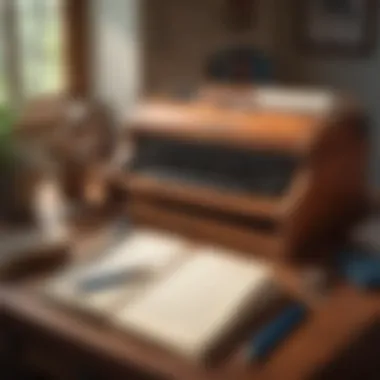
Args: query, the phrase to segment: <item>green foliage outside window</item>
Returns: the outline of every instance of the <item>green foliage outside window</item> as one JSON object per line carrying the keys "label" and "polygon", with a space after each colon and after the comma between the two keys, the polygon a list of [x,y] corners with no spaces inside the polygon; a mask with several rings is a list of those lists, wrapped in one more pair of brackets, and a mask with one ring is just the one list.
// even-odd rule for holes
{"label": "green foliage outside window", "polygon": [[14,162],[15,156],[15,152],[12,137],[12,128],[15,121],[15,117],[10,108],[4,105],[0,105],[0,172],[2,173],[6,170],[10,168]]}

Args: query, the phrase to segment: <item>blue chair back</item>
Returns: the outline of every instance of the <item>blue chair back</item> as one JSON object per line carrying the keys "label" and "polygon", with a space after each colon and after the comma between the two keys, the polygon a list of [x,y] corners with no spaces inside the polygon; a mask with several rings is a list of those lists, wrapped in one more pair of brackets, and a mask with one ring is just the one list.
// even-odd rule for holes
{"label": "blue chair back", "polygon": [[263,53],[253,48],[252,47],[240,47],[230,48],[216,53],[211,58],[207,64],[206,71],[206,76],[209,81],[218,82],[257,84],[265,84],[270,83],[274,80],[272,60]]}

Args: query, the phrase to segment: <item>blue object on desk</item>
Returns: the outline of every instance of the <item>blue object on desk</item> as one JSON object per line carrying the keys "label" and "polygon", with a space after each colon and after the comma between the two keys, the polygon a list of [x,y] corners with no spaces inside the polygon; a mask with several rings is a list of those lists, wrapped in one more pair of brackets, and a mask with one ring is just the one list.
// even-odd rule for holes
{"label": "blue object on desk", "polygon": [[88,277],[81,280],[78,285],[80,290],[86,292],[95,292],[102,291],[106,290],[110,288],[116,287],[124,283],[138,281],[142,279],[147,275],[147,271],[139,268],[130,268],[126,269],[124,268],[120,268],[113,271],[102,273],[98,273]]}
{"label": "blue object on desk", "polygon": [[353,248],[348,248],[339,253],[337,257],[337,263],[340,273],[351,283],[363,289],[367,290],[380,288],[380,258],[363,249],[352,247]]}
{"label": "blue object on desk", "polygon": [[248,360],[261,360],[268,356],[282,341],[288,337],[291,333],[304,319],[308,309],[303,305],[297,304],[289,307],[257,333],[253,337],[249,347]]}

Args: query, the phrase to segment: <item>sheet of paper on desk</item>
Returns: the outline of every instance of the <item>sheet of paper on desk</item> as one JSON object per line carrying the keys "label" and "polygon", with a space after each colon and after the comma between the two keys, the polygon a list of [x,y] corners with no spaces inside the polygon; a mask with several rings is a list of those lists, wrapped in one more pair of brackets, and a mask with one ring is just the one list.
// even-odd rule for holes
{"label": "sheet of paper on desk", "polygon": [[208,359],[209,353],[215,349],[232,330],[249,314],[253,317],[263,311],[269,300],[273,300],[275,290],[270,268],[259,262],[238,258],[237,254],[231,254],[211,248],[201,248],[176,271],[170,276],[160,282],[142,297],[137,299],[116,315],[116,324],[146,339],[154,342],[193,361],[200,362]]}
{"label": "sheet of paper on desk", "polygon": [[[53,280],[47,287],[48,293],[76,306],[106,315],[114,313],[117,308],[126,305],[130,300],[143,292],[148,288],[167,271],[179,264],[186,256],[188,246],[186,241],[173,235],[154,232],[147,230],[136,230],[123,241],[96,261],[78,269],[74,269]],[[122,270],[124,267],[126,271],[135,268],[143,268],[150,274],[145,281],[126,282],[119,285],[94,292],[82,292],[77,285],[86,278]]]}

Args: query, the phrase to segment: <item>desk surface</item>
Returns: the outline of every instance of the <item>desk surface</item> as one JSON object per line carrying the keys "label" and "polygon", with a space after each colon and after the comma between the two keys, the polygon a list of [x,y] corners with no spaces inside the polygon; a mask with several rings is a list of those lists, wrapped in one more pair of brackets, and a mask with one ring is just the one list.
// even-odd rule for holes
{"label": "desk surface", "polygon": [[81,349],[95,358],[106,358],[120,366],[132,366],[163,378],[200,380],[211,379],[219,380],[272,379],[284,379],[288,380],[307,379],[337,356],[370,325],[380,318],[380,296],[362,293],[344,284],[336,285],[323,302],[316,306],[306,322],[282,345],[274,353],[264,364],[245,365],[238,353],[215,368],[211,369],[196,368],[161,350],[143,343],[100,322],[47,301],[33,291],[33,287],[20,284],[9,287],[0,287],[0,299],[6,318],[17,324],[51,336],[69,346]]}

